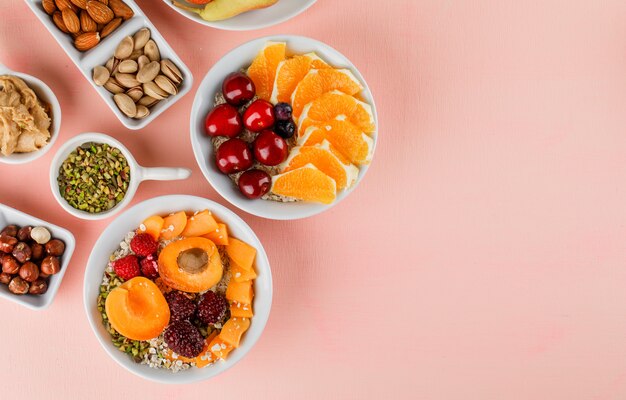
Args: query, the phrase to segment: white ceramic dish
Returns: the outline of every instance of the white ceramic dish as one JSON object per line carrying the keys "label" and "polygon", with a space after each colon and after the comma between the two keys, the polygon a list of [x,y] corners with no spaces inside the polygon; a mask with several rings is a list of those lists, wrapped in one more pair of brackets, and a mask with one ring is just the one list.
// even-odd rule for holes
{"label": "white ceramic dish", "polygon": [[[184,168],[146,168],[139,165],[130,152],[121,142],[107,135],[99,133],[85,133],[74,137],[66,142],[56,153],[51,163],[49,178],[51,189],[54,196],[58,203],[69,213],[79,218],[90,220],[97,220],[106,218],[114,215],[130,203],[140,183],[145,180],[176,180],[187,179],[191,174],[191,170]],[[127,191],[122,201],[108,211],[94,214],[73,208],[61,195],[57,181],[59,170],[62,164],[68,156],[77,147],[88,142],[104,143],[119,149],[126,159],[130,167],[130,183]]]}
{"label": "white ceramic dish", "polygon": [[[218,29],[238,31],[261,29],[281,23],[290,19],[302,13],[316,2],[316,0],[280,0],[275,4],[267,8],[247,12],[226,20],[212,22],[204,20],[194,13],[179,8],[173,5],[172,0],[162,0],[170,7],[180,14],[191,20],[204,25]],[[187,3],[191,6],[195,5]]]}
{"label": "white ceramic dish", "polygon": [[14,302],[34,310],[42,310],[46,308],[51,304],[57,293],[67,269],[75,248],[75,238],[71,232],[63,228],[27,214],[2,204],[0,204],[0,230],[8,225],[13,224],[20,226],[44,226],[50,231],[53,238],[62,240],[65,244],[65,251],[61,259],[61,269],[59,273],[49,278],[49,284],[47,292],[42,295],[15,295],[8,291],[8,285],[0,285],[0,297]]}
{"label": "white ceramic dish", "polygon": [[[230,73],[249,66],[266,41],[286,41],[289,54],[302,54],[314,51],[332,66],[350,69],[364,86],[364,90],[358,95],[371,106],[377,128],[378,122],[374,100],[365,80],[353,64],[338,51],[323,43],[306,37],[287,35],[279,35],[255,39],[236,48],[221,58],[209,71],[200,85],[193,104],[190,123],[191,142],[198,165],[206,178],[219,194],[235,206],[247,212],[261,217],[278,220],[287,220],[305,218],[325,211],[345,198],[356,188],[367,172],[369,165],[361,166],[357,181],[350,189],[339,192],[336,201],[329,205],[306,202],[283,203],[263,200],[249,200],[242,195],[229,178],[218,170],[214,162],[214,153],[210,138],[204,133],[204,122],[206,114],[212,109],[214,96],[221,88],[223,79]],[[373,133],[375,151],[377,131]]]}
{"label": "white ceramic dish", "polygon": [[21,78],[35,93],[41,101],[50,105],[52,122],[50,128],[51,137],[47,145],[36,151],[28,153],[13,154],[9,156],[4,156],[0,155],[0,163],[13,164],[21,164],[31,162],[47,153],[56,141],[59,135],[62,115],[61,114],[61,108],[57,98],[49,87],[42,81],[30,75],[13,71],[4,65],[0,63],[0,75],[12,75]]}
{"label": "white ceramic dish", "polygon": [[[51,18],[43,9],[40,0],[25,0],[27,4],[48,30],[104,101],[108,105],[124,126],[133,130],[141,129],[146,126],[177,101],[189,92],[193,84],[193,77],[191,72],[169,45],[160,33],[133,0],[124,0],[127,5],[132,8],[135,14],[132,18],[124,22],[110,35],[105,38],[94,48],[86,52],[80,52],[74,46],[71,36],[60,31],[53,22]],[[150,115],[143,119],[134,119],[126,117],[118,108],[113,99],[113,95],[105,89],[94,84],[92,78],[93,68],[99,65],[104,65],[113,54],[117,46],[124,37],[132,34],[145,27],[150,28],[151,36],[158,46],[163,59],[171,59],[182,72],[184,79],[179,89],[179,93],[160,102],[150,109]]]}
{"label": "white ceramic dish", "polygon": [[[182,384],[208,379],[221,373],[234,365],[250,351],[261,335],[267,322],[271,308],[273,288],[269,261],[261,242],[249,226],[234,213],[218,203],[199,197],[184,195],[169,195],[147,200],[132,207],[116,218],[102,233],[90,255],[85,272],[84,285],[84,304],[89,322],[98,340],[107,353],[119,364],[129,371],[143,378],[158,382]],[[240,347],[232,351],[226,360],[201,369],[195,368],[174,373],[168,370],[151,368],[146,365],[136,363],[126,354],[120,351],[113,345],[110,335],[102,323],[101,315],[97,308],[97,299],[104,269],[112,253],[117,249],[122,238],[130,231],[135,230],[145,218],[157,214],[163,215],[180,210],[201,210],[209,209],[224,223],[228,225],[229,234],[248,243],[257,249],[255,265],[258,276],[254,282],[254,316],[250,327],[243,337]]]}

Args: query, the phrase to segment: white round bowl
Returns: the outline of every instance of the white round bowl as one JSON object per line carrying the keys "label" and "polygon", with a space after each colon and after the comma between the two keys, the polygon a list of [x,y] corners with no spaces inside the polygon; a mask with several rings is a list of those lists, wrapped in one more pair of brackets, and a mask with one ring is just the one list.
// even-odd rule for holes
{"label": "white round bowl", "polygon": [[[316,2],[316,0],[280,0],[275,4],[267,8],[249,11],[229,19],[221,21],[216,21],[212,22],[204,20],[197,14],[181,9],[173,5],[171,0],[162,0],[170,7],[180,14],[193,21],[211,27],[224,30],[240,31],[261,29],[281,23],[290,19],[302,13]],[[192,6],[201,7],[200,6],[187,3]]]}
{"label": "white round bowl", "polygon": [[232,204],[244,211],[257,216],[277,220],[289,220],[309,217],[327,210],[345,198],[356,188],[367,172],[368,165],[360,166],[357,180],[351,188],[338,193],[335,201],[328,205],[309,202],[290,202],[284,203],[262,200],[250,200],[243,196],[228,176],[221,173],[215,165],[215,158],[210,136],[205,135],[204,124],[205,116],[213,107],[215,94],[221,89],[223,79],[230,73],[249,66],[267,41],[286,41],[288,54],[303,54],[314,51],[323,59],[333,66],[350,69],[363,85],[364,89],[358,96],[371,105],[377,130],[373,134],[374,143],[373,154],[377,143],[378,120],[374,100],[365,79],[351,62],[335,49],[321,42],[307,37],[288,35],[276,35],[256,39],[239,46],[221,58],[209,71],[198,88],[192,108],[190,126],[192,147],[198,164],[205,177],[217,192]]}
{"label": "white round bowl", "polygon": [[[119,141],[107,135],[100,133],[84,133],[74,137],[63,144],[56,153],[51,163],[49,177],[50,184],[53,195],[62,208],[72,215],[85,220],[98,220],[110,217],[120,211],[130,203],[135,194],[140,183],[145,180],[176,180],[187,179],[191,174],[191,170],[184,168],[145,168],[138,164],[128,149]],[[130,182],[126,193],[122,201],[117,204],[112,208],[106,211],[98,213],[91,213],[77,209],[71,206],[61,195],[57,181],[60,167],[72,151],[81,145],[90,142],[103,143],[119,149],[127,161],[130,168]]]}
{"label": "white round bowl", "polygon": [[[171,195],[153,198],[133,206],[115,219],[103,232],[97,241],[90,255],[85,272],[83,293],[85,310],[90,324],[98,340],[110,357],[130,372],[146,379],[163,383],[184,384],[209,379],[227,370],[243,358],[252,348],[260,337],[268,320],[271,307],[273,290],[270,266],[266,253],[259,239],[248,225],[234,213],[223,206],[207,199],[186,195]],[[146,365],[136,363],[126,354],[120,351],[113,345],[110,335],[103,325],[100,313],[97,308],[97,299],[104,270],[110,256],[118,247],[120,242],[127,233],[137,228],[144,219],[157,213],[162,215],[181,210],[199,210],[208,209],[228,226],[229,234],[255,247],[257,251],[255,266],[258,276],[254,282],[254,308],[255,314],[251,321],[250,327],[243,337],[240,347],[232,351],[226,360],[201,369],[195,368],[174,373],[168,370],[151,368]]]}
{"label": "white round bowl", "polygon": [[51,120],[50,132],[51,136],[48,143],[42,148],[36,151],[28,153],[16,153],[9,156],[0,155],[0,163],[11,164],[23,164],[33,161],[47,153],[56,141],[60,133],[61,117],[61,108],[57,98],[49,87],[42,81],[30,75],[13,71],[0,63],[0,75],[12,75],[21,78],[35,93],[42,101],[50,105],[51,111]]}

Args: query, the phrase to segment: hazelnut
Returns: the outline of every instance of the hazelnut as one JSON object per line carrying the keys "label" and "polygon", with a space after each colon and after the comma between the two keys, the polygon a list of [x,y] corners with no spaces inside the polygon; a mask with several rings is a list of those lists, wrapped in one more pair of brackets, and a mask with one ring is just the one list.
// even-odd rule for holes
{"label": "hazelnut", "polygon": [[32,251],[31,260],[35,260],[36,261],[40,260],[44,257],[45,253],[45,248],[42,244],[36,243],[32,243],[30,246]]}
{"label": "hazelnut", "polygon": [[7,254],[2,257],[2,272],[10,275],[18,273],[20,266],[20,265],[17,261],[13,256]]}
{"label": "hazelnut", "polygon": [[26,294],[29,290],[29,283],[23,280],[22,278],[18,277],[14,277],[10,282],[8,287],[10,292],[11,292],[18,295]]}
{"label": "hazelnut", "polygon": [[0,273],[0,284],[3,284],[8,285],[12,278],[12,275],[5,273]]}
{"label": "hazelnut", "polygon": [[35,281],[39,276],[39,269],[36,264],[30,262],[26,262],[20,267],[19,272],[19,276],[26,281],[31,283]]}
{"label": "hazelnut", "polygon": [[57,257],[63,255],[65,249],[65,245],[61,240],[57,239],[52,239],[45,244],[45,248],[48,255]]}
{"label": "hazelnut", "polygon": [[32,255],[32,251],[29,245],[23,242],[18,242],[15,246],[12,253],[15,258],[18,262],[23,263],[24,263],[30,260]]}
{"label": "hazelnut", "polygon": [[43,273],[47,275],[52,275],[57,274],[60,270],[60,263],[58,258],[53,256],[49,256],[45,257],[41,264],[40,268]]}
{"label": "hazelnut", "polygon": [[18,232],[18,227],[15,225],[7,225],[0,233],[0,235],[4,235],[14,237],[16,237]]}
{"label": "hazelnut", "polygon": [[29,290],[29,294],[39,295],[43,294],[47,291],[48,287],[48,286],[47,282],[43,279],[40,278],[31,284]]}
{"label": "hazelnut", "polygon": [[41,270],[41,267],[39,273],[39,278],[42,279],[42,278],[45,279],[51,276],[49,275],[51,274],[48,274]]}
{"label": "hazelnut", "polygon": [[0,234],[0,252],[3,252],[8,254],[12,252],[14,248],[18,241],[15,237],[3,234]]}
{"label": "hazelnut", "polygon": [[36,242],[41,245],[45,244],[50,241],[51,237],[49,230],[44,227],[40,226],[32,229],[30,233],[31,238]]}
{"label": "hazelnut", "polygon": [[30,238],[32,227],[30,226],[25,226],[20,229],[19,230],[17,234],[17,239],[20,241],[25,242],[29,240]]}

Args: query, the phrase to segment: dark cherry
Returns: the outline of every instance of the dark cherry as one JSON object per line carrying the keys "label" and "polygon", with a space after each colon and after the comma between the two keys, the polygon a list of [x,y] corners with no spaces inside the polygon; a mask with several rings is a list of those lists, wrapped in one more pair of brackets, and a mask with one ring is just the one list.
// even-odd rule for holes
{"label": "dark cherry", "polygon": [[240,139],[234,138],[228,140],[221,144],[216,153],[216,164],[221,173],[228,174],[246,170],[252,166],[253,162],[252,154],[246,142]]}
{"label": "dark cherry", "polygon": [[292,106],[287,103],[282,102],[275,105],[274,108],[276,119],[279,121],[288,121],[292,119]]}
{"label": "dark cherry", "polygon": [[205,131],[208,136],[218,136],[235,137],[242,131],[243,125],[241,116],[236,108],[228,104],[221,104],[212,109],[207,115],[205,121]]}
{"label": "dark cherry", "polygon": [[264,130],[258,135],[253,143],[253,147],[255,158],[261,163],[268,166],[274,166],[280,164],[287,158],[288,152],[288,147],[286,141],[271,130]]}
{"label": "dark cherry", "polygon": [[222,86],[222,92],[226,101],[235,106],[240,106],[251,100],[255,94],[255,86],[251,79],[246,75],[240,72],[235,72],[228,75],[224,80]]}
{"label": "dark cherry", "polygon": [[238,185],[240,190],[243,195],[250,199],[256,199],[261,197],[269,191],[271,186],[271,178],[269,174],[263,171],[256,169],[252,169],[244,172],[239,178]]}
{"label": "dark cherry", "polygon": [[277,134],[282,137],[286,139],[293,137],[297,130],[296,124],[291,119],[286,121],[280,120],[276,122],[274,129]]}
{"label": "dark cherry", "polygon": [[275,121],[274,109],[271,103],[264,100],[259,99],[250,104],[244,113],[243,117],[243,121],[246,128],[253,132],[259,132],[265,129],[267,129],[273,126]]}

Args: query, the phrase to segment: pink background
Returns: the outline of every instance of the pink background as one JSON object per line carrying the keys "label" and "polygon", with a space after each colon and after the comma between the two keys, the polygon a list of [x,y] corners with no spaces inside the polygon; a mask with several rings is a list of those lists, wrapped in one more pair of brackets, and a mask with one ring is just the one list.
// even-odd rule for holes
{"label": "pink background", "polygon": [[[380,120],[379,146],[369,175],[349,198],[323,215],[296,222],[265,221],[236,210],[260,235],[272,262],[275,290],[274,307],[265,333],[251,353],[233,369],[211,381],[179,387],[154,385],[127,373],[106,356],[89,327],[81,304],[84,265],[96,238],[109,221],[87,223],[69,216],[53,201],[46,177],[52,152],[28,166],[0,166],[1,202],[72,229],[80,243],[54,305],[45,312],[32,312],[8,302],[0,302],[0,325],[2,398],[149,398],[160,399],[197,397],[299,399],[354,398],[485,399],[626,399],[626,3],[621,0],[502,1],[394,0],[383,2],[356,0],[321,0],[303,15],[273,28],[243,33],[223,32],[188,22],[159,1],[137,1],[194,73],[197,87],[210,66],[232,47],[262,35],[284,33],[307,35],[332,45],[353,61],[366,78],[376,98]],[[3,0],[0,4],[0,59],[12,68],[41,77],[58,93],[63,109],[62,136],[55,146],[82,131],[104,131],[122,140],[144,165],[179,165],[194,169],[192,178],[182,183],[143,183],[133,203],[170,192],[196,194],[225,203],[204,180],[193,159],[188,134],[188,118],[195,90],[140,133],[125,130],[21,0]]]}

